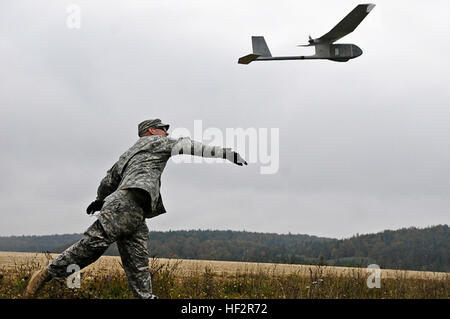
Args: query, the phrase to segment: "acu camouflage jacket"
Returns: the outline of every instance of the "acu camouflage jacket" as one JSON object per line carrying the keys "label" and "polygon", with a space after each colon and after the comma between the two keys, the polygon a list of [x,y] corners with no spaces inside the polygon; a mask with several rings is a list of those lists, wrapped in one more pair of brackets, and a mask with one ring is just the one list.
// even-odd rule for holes
{"label": "acu camouflage jacket", "polygon": [[171,156],[181,154],[188,154],[205,157],[218,158],[225,158],[224,154],[230,149],[214,146],[208,146],[196,141],[186,138],[173,139],[165,136],[152,135],[141,137],[134,145],[121,155],[118,161],[107,171],[107,175],[102,180],[97,191],[97,199],[103,200],[115,191],[133,188],[143,189],[150,194],[151,202],[148,206],[151,207],[151,211],[145,211],[145,217],[150,218],[162,214],[166,212],[160,195],[161,175],[165,167],[167,162]]}

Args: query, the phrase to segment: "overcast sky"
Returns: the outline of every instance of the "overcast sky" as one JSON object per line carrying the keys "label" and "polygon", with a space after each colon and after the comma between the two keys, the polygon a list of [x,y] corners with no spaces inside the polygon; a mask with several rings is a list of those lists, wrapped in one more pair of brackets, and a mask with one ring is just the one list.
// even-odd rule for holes
{"label": "overcast sky", "polygon": [[261,162],[240,167],[229,164],[177,164],[170,160],[162,177],[162,194],[168,213],[147,221],[150,230],[211,229],[306,234],[338,238],[411,226],[422,227],[450,222],[450,38],[449,1],[377,1],[374,9],[354,32],[337,43],[356,43],[364,52],[362,56],[346,63],[327,61],[275,61],[238,65],[236,59],[251,52],[251,35],[264,35],[273,55],[301,55],[313,53],[313,49],[295,47],[307,42],[308,34],[318,37],[327,32],[356,5],[358,1],[296,1],[236,0],[74,1],[81,9],[81,29],[67,28],[69,1],[32,0],[13,0],[0,3],[0,161],[0,236],[15,235],[81,233],[96,219],[86,215],[85,208],[95,197],[99,182],[121,154],[137,140],[137,124],[144,119],[159,118],[177,128],[194,129],[194,120],[202,120],[203,128],[279,128],[279,171],[271,175],[260,175]]}

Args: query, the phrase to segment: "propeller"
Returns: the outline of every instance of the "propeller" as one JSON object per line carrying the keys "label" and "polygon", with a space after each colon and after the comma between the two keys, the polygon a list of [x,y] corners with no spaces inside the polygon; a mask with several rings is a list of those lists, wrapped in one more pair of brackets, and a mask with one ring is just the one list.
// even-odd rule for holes
{"label": "propeller", "polygon": [[297,47],[307,47],[315,45],[315,41],[314,40],[311,36],[310,34],[308,37],[308,40],[309,44],[305,45],[297,45]]}

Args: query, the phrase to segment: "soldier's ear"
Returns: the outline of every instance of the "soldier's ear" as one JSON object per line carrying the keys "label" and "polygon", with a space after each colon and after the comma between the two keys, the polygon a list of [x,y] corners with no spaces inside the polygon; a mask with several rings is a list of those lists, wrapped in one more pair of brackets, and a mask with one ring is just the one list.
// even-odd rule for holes
{"label": "soldier's ear", "polygon": [[152,135],[151,131],[150,130],[152,129],[148,129],[146,132],[139,136],[141,137],[145,136],[149,136]]}

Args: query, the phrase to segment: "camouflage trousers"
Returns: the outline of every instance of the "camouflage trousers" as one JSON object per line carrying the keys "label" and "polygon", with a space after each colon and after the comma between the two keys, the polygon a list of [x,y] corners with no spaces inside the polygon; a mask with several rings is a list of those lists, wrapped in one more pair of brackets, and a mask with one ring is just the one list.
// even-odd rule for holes
{"label": "camouflage trousers", "polygon": [[71,274],[67,272],[68,265],[75,264],[82,269],[98,259],[112,243],[116,242],[120,253],[122,264],[124,269],[130,286],[135,297],[140,298],[153,298],[151,280],[148,266],[149,264],[149,256],[147,246],[147,242],[149,231],[145,222],[144,213],[142,209],[122,191],[118,190],[106,198],[103,206],[98,216],[98,220],[91,225],[86,231],[83,238],[66,250],[51,263],[46,268],[53,278],[62,279]]}

